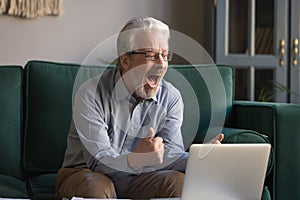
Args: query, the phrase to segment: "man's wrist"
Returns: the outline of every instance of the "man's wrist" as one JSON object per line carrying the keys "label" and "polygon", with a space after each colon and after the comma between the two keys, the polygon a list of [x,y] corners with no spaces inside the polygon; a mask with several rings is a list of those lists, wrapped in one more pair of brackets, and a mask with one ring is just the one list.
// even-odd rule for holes
{"label": "man's wrist", "polygon": [[128,166],[134,171],[139,171],[143,168],[145,163],[144,162],[142,156],[143,156],[142,153],[132,153],[132,152],[128,154],[127,157]]}

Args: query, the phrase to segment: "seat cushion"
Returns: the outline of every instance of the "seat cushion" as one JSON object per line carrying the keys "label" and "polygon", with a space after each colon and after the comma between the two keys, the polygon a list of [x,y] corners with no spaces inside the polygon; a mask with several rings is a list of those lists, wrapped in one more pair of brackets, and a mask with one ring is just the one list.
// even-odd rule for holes
{"label": "seat cushion", "polygon": [[20,179],[9,176],[4,175],[0,175],[0,197],[5,198],[28,198],[27,190],[26,187],[26,183]]}
{"label": "seat cushion", "polygon": [[48,174],[40,175],[30,178],[28,182],[29,193],[31,198],[36,199],[51,199],[56,198],[55,193],[56,177],[56,173],[50,173],[52,174]]}

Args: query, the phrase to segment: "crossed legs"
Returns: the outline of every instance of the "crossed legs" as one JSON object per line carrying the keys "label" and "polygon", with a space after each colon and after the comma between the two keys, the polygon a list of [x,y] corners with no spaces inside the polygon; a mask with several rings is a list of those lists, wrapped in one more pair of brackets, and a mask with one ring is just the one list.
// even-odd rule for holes
{"label": "crossed legs", "polygon": [[[60,197],[72,198],[73,196],[89,198],[117,198],[116,190],[112,181],[105,175],[101,173],[97,172],[92,172],[91,170],[84,168],[85,169],[67,168],[62,168],[57,172],[56,195]],[[173,170],[165,170],[161,171],[156,171],[152,172],[144,173],[140,175],[136,175],[130,176],[130,180],[128,185],[123,185],[123,187],[128,187],[125,193],[126,194],[122,194],[122,198],[131,198],[135,199],[148,198],[161,198],[180,197],[181,195],[184,177],[184,173]]]}

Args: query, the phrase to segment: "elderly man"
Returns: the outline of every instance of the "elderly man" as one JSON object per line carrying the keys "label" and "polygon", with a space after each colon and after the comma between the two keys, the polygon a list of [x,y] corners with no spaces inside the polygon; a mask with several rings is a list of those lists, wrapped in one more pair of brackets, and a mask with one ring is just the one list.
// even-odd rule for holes
{"label": "elderly man", "polygon": [[[58,196],[70,198],[76,196],[91,198],[156,198],[179,197],[181,194],[187,158],[183,144],[181,133],[181,128],[183,116],[183,102],[179,91],[169,83],[163,80],[172,56],[168,49],[168,43],[170,36],[169,27],[162,22],[150,17],[141,17],[131,19],[120,32],[117,42],[117,48],[119,56],[117,66],[86,82],[79,88],[74,102],[73,115],[63,167],[58,171],[56,192]],[[220,134],[211,141],[219,144],[224,136]]]}

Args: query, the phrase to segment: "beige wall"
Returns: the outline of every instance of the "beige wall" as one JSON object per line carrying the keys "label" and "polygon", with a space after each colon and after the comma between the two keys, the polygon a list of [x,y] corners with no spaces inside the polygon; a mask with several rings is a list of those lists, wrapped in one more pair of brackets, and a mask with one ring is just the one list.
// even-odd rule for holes
{"label": "beige wall", "polygon": [[30,20],[20,19],[3,15],[0,15],[0,65],[9,64],[17,64],[24,65],[28,60],[37,59],[65,62],[81,62],[92,49],[100,42],[117,33],[127,20],[134,16],[138,16],[149,15],[160,19],[169,24],[172,29],[179,31],[193,38],[206,48],[211,55],[213,51],[213,36],[212,31],[213,23],[212,12],[213,8],[211,4],[212,0],[107,0],[63,0],[63,14],[58,17],[43,17],[38,19]]}

